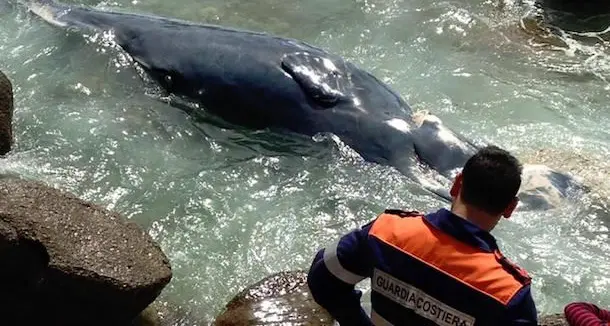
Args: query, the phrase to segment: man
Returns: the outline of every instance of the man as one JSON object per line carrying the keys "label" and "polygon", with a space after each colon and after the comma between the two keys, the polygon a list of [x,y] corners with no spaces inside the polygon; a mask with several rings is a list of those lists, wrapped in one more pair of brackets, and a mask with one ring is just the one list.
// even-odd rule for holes
{"label": "man", "polygon": [[[453,199],[451,210],[442,209],[424,216],[416,212],[386,211],[361,229],[344,235],[338,242],[318,252],[308,273],[308,283],[314,299],[342,325],[455,325],[459,326],[486,325],[537,325],[537,314],[530,290],[530,279],[526,272],[508,261],[500,252],[493,236],[489,233],[502,217],[509,218],[518,203],[516,196],[521,183],[521,164],[510,154],[494,145],[480,150],[467,161],[461,173],[456,176],[450,192]],[[372,293],[371,297],[372,311],[370,319],[360,305],[361,292],[354,289],[355,284],[371,276]]]}

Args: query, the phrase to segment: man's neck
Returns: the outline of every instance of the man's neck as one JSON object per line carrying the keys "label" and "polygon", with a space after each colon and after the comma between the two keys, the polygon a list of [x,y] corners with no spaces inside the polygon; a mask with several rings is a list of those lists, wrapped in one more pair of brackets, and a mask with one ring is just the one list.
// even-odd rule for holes
{"label": "man's neck", "polygon": [[490,215],[484,212],[477,208],[464,204],[459,201],[455,201],[451,207],[451,212],[456,215],[476,225],[480,228],[488,232],[489,232],[494,228],[497,223],[498,218]]}

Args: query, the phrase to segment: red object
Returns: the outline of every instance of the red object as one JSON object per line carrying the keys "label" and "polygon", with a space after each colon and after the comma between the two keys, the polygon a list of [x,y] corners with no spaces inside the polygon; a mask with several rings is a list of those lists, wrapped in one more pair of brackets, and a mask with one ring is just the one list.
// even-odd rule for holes
{"label": "red object", "polygon": [[564,312],[567,320],[570,326],[610,326],[610,311],[602,309],[593,304],[584,302],[574,302],[566,305]]}

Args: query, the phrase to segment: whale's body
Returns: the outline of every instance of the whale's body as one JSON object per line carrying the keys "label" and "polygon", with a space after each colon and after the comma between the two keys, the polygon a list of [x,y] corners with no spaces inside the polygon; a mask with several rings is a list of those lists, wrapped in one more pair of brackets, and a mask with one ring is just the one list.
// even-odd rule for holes
{"label": "whale's body", "polygon": [[[112,33],[117,44],[126,52],[161,86],[170,93],[198,102],[207,111],[230,123],[251,128],[268,128],[288,131],[309,136],[324,133],[334,134],[368,161],[391,166],[420,183],[425,188],[449,200],[448,189],[422,181],[413,166],[422,164],[450,179],[479,148],[445,126],[433,115],[415,116],[411,109],[395,91],[368,72],[338,56],[298,40],[261,33],[206,24],[200,24],[154,16],[104,11],[78,6],[69,6],[50,0],[35,0],[29,4],[30,10],[53,25],[71,29],[92,30]],[[547,177],[549,185],[565,193],[565,184]],[[537,194],[533,202],[538,206],[541,194]],[[526,192],[521,200],[527,201]]]}

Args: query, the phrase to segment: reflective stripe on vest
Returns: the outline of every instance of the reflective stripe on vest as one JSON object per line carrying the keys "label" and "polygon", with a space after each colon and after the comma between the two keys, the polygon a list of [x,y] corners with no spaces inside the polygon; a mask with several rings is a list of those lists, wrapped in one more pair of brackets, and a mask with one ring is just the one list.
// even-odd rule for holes
{"label": "reflective stripe on vest", "polygon": [[344,282],[348,284],[354,285],[358,283],[366,278],[365,276],[358,275],[349,271],[342,266],[337,253],[338,245],[341,240],[341,237],[338,241],[326,247],[324,251],[323,258],[325,265],[330,272],[332,274],[339,279]]}
{"label": "reflective stripe on vest", "polygon": [[402,306],[411,310],[418,315],[427,319],[433,322],[437,325],[446,326],[460,325],[471,326],[475,324],[475,318],[465,313],[461,312],[429,295],[423,291],[392,276],[380,270],[375,269],[372,279],[372,290],[382,295],[388,299]]}
{"label": "reflective stripe on vest", "polygon": [[404,218],[388,214],[381,214],[371,228],[369,234],[384,243],[445,274],[457,281],[496,300],[505,306],[523,286],[520,282],[504,269],[497,259],[495,254],[486,252],[458,240],[428,224],[423,217]]}

